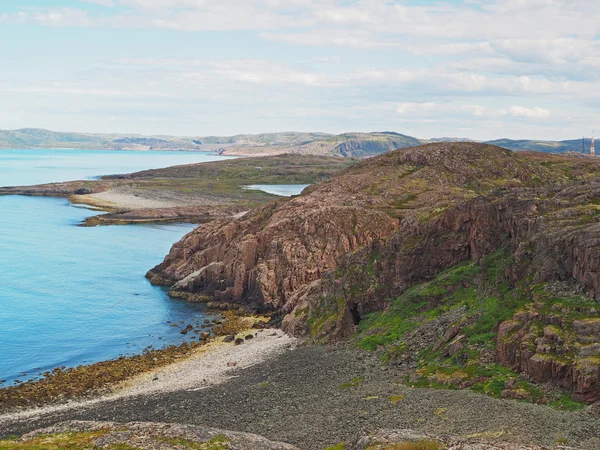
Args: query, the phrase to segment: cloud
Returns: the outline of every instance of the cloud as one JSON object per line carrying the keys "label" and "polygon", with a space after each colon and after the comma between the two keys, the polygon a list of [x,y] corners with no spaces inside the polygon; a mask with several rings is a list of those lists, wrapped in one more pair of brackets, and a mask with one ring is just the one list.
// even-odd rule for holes
{"label": "cloud", "polygon": [[340,56],[337,56],[321,57],[316,56],[312,58],[313,61],[325,63],[334,63],[338,64],[342,61]]}
{"label": "cloud", "polygon": [[402,103],[396,106],[396,112],[400,114],[408,114],[415,113],[428,112],[434,110],[438,105],[433,102],[426,102],[422,103]]}
{"label": "cloud", "polygon": [[551,112],[550,110],[538,107],[528,108],[520,106],[511,106],[508,111],[514,117],[540,118],[546,118],[550,116]]}
{"label": "cloud", "polygon": [[[106,54],[131,55],[141,54],[135,44],[125,41],[116,52],[113,38],[98,44],[98,57],[86,67],[75,54],[61,60],[66,70],[17,71],[36,58],[23,51],[0,75],[0,92],[28,99],[36,108],[40,100],[53,98],[54,104],[82,108],[101,102],[108,115],[121,117],[126,105],[142,117],[170,112],[164,123],[208,123],[243,127],[253,123],[257,131],[270,127],[349,129],[397,129],[408,134],[427,135],[425,124],[431,124],[433,134],[453,135],[452,130],[473,129],[474,138],[500,132],[509,125],[511,133],[569,134],[577,128],[593,129],[600,92],[597,88],[600,77],[600,11],[595,0],[481,0],[421,2],[394,0],[82,0],[76,8],[22,8],[13,12],[0,6],[0,23],[35,27],[71,27],[82,36],[92,27],[101,35],[116,29],[139,31],[152,37],[153,30],[171,30],[162,36],[175,42],[170,52],[148,46],[143,58],[106,59]],[[71,49],[51,49],[55,56],[67,55]],[[91,8],[85,2],[103,6]],[[143,102],[144,110],[135,110]],[[164,57],[170,53],[181,57]]]}
{"label": "cloud", "polygon": [[84,2],[84,3],[95,4],[106,7],[114,7],[115,5],[115,1],[111,0],[80,0]]}

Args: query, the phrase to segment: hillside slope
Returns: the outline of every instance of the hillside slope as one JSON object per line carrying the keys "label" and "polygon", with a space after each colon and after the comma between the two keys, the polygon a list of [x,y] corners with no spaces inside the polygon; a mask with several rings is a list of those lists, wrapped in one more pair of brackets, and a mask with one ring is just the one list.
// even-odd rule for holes
{"label": "hillside slope", "polygon": [[[429,351],[448,332],[451,336],[437,348],[437,364],[443,361],[441,350],[466,327],[479,327],[478,340],[462,344],[461,352],[483,364],[495,361],[528,374],[536,382],[552,381],[572,391],[579,400],[596,401],[600,379],[600,340],[595,333],[600,317],[580,293],[599,299],[600,183],[595,174],[600,167],[593,159],[519,153],[480,143],[439,143],[399,150],[364,161],[332,179],[306,189],[301,196],[288,200],[279,200],[260,207],[240,219],[216,221],[201,226],[174,246],[165,261],[147,274],[153,283],[171,285],[173,295],[237,304],[253,310],[274,312],[282,316],[284,329],[297,334],[310,334],[316,340],[350,338],[362,322],[366,336],[387,336],[372,348],[394,355],[393,348],[411,347],[409,328],[391,333],[385,328],[399,318],[364,328],[378,311],[389,311],[397,298],[402,304],[416,302],[415,316],[428,310],[443,318],[427,341],[414,346],[414,352]],[[412,288],[464,263],[476,264],[481,270],[494,271],[495,276],[459,278],[429,294],[400,300]],[[516,295],[521,299],[480,324],[484,306],[492,298],[501,304]],[[464,286],[479,286],[479,293],[471,303],[451,297]],[[545,327],[562,323],[573,333],[558,340]],[[556,282],[569,300],[565,305],[554,308]],[[440,307],[445,301],[453,312],[448,318]],[[544,343],[539,349],[531,348],[532,341]]]}

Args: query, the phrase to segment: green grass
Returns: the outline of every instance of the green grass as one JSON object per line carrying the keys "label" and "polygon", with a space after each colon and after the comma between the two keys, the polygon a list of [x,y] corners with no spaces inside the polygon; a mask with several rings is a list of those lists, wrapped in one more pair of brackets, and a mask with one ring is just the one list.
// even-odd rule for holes
{"label": "green grass", "polygon": [[550,406],[556,409],[568,411],[576,411],[585,409],[585,404],[572,399],[567,395],[561,395],[559,398],[549,403]]}
{"label": "green grass", "polygon": [[[508,380],[519,380],[518,374],[505,367],[485,362],[481,359],[482,352],[495,352],[498,323],[511,319],[516,312],[532,306],[534,294],[538,303],[543,302],[541,312],[548,314],[556,314],[557,304],[561,309],[561,314],[570,319],[586,317],[592,312],[596,315],[593,302],[583,297],[558,297],[545,291],[543,285],[525,288],[521,285],[512,286],[504,278],[506,268],[513,260],[507,252],[499,251],[483,259],[480,265],[468,261],[444,271],[429,282],[411,287],[401,296],[391,301],[386,311],[369,314],[359,325],[358,346],[369,351],[380,351],[383,362],[395,360],[409,349],[404,339],[406,334],[423,326],[447,312],[459,311],[463,325],[460,330],[464,346],[450,356],[445,356],[444,346],[437,350],[430,347],[420,350],[416,358],[418,362],[417,377],[412,379],[408,384],[415,387],[454,389],[468,387],[477,392],[500,398]],[[530,382],[518,381],[515,394],[531,402],[546,403],[557,409],[576,410],[582,407],[581,403],[573,401],[567,395],[544,391]],[[548,326],[531,322],[531,336],[540,336]],[[556,329],[563,339],[568,339],[569,325],[564,329]]]}
{"label": "green grass", "polygon": [[[514,309],[524,303],[518,299],[508,298],[489,297],[481,294],[473,285],[481,282],[479,278],[482,272],[482,267],[471,262],[465,262],[443,272],[430,282],[412,287],[403,295],[392,301],[388,311],[370,314],[359,325],[360,338],[358,344],[363,349],[373,351],[383,346],[392,346],[393,354],[398,354],[398,350],[403,348],[401,341],[405,334],[419,326],[423,320],[434,319],[444,312],[457,307],[464,306],[473,314],[479,315],[476,323],[464,331],[472,342],[487,342],[496,335],[490,331],[497,322],[504,320],[512,315]],[[504,265],[505,258],[490,259],[491,263],[499,260]],[[474,287],[462,287],[464,283]],[[455,289],[450,295],[449,288]]]}
{"label": "green grass", "polygon": [[344,450],[346,449],[346,445],[345,443],[341,443],[327,448],[326,450]]}

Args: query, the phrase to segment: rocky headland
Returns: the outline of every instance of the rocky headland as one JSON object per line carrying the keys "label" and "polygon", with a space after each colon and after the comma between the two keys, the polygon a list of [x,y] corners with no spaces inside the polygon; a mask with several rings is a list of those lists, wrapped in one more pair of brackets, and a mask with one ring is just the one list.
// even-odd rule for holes
{"label": "rocky headland", "polygon": [[599,167],[595,159],[532,153],[516,154],[505,149],[480,143],[438,143],[391,152],[362,162],[335,177],[306,189],[301,196],[269,202],[236,219],[218,219],[199,227],[174,246],[165,261],[147,274],[154,284],[169,285],[174,296],[190,295],[278,316],[285,331],[321,342],[354,339],[364,348],[379,352],[389,363],[413,365],[415,371],[409,382],[421,385],[472,388],[492,395],[546,402],[566,400],[538,386],[546,384],[561,388],[576,400],[591,404],[599,399],[600,367],[600,336],[596,328],[600,321],[596,300],[600,297],[598,239],[600,212]]}

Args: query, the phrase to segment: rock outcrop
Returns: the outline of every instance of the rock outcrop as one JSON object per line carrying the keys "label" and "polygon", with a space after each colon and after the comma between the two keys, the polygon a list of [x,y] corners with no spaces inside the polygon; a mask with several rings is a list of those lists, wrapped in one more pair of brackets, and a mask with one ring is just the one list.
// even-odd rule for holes
{"label": "rock outcrop", "polygon": [[600,399],[600,316],[594,306],[570,306],[555,304],[549,310],[543,303],[537,303],[523,311],[518,312],[512,320],[500,324],[497,341],[498,362],[520,373],[526,373],[529,379],[537,383],[546,383],[551,382],[571,391],[575,400],[592,404]]}
{"label": "rock outcrop", "polygon": [[[219,301],[240,304],[252,310],[281,313],[285,329],[299,335],[309,333],[338,338],[348,337],[367,313],[385,309],[390,301],[414,284],[432,279],[441,271],[467,260],[478,261],[502,248],[515,258],[504,275],[509,283],[565,282],[595,299],[600,298],[599,272],[600,256],[600,179],[595,176],[600,166],[592,159],[528,153],[516,154],[498,147],[475,143],[441,143],[399,150],[365,161],[334,178],[306,189],[300,197],[265,204],[237,220],[225,220],[202,225],[174,246],[165,261],[147,274],[153,283],[170,285],[173,293],[197,293]],[[562,384],[588,386],[579,394],[588,401],[589,390],[599,382],[596,371],[585,369],[585,376],[578,372],[552,373],[551,378],[560,377]],[[502,356],[501,345],[498,358],[505,364],[527,370],[537,367],[526,352],[517,357]],[[531,377],[543,381],[549,377]]]}
{"label": "rock outcrop", "polygon": [[[560,230],[561,221],[582,218],[577,208],[590,206],[588,213],[594,215],[595,205],[588,204],[595,194],[589,188],[600,189],[593,183],[561,189],[555,185],[568,182],[566,171],[553,170],[503,149],[474,143],[453,144],[441,143],[397,151],[366,161],[331,180],[312,186],[297,198],[276,201],[260,207],[238,219],[217,221],[202,225],[174,246],[164,262],[149,272],[148,277],[157,284],[170,284],[173,291],[188,291],[213,296],[216,300],[243,303],[259,310],[291,310],[287,303],[341,265],[359,264],[354,252],[366,250],[387,253],[376,261],[379,276],[386,277],[386,294],[399,293],[414,283],[430,278],[441,270],[466,259],[477,260],[504,244],[512,244],[523,262],[535,253],[518,247],[523,239],[540,248],[550,247],[557,240],[565,237]],[[593,250],[581,250],[593,235],[591,231],[570,236],[570,243],[552,249],[561,257],[554,266],[548,262],[536,264],[536,278],[542,280],[571,273],[595,293],[597,261]],[[548,235],[547,230],[559,226],[558,235]]]}
{"label": "rock outcrop", "polygon": [[474,450],[550,450],[566,447],[551,447],[503,442],[499,437],[494,438],[493,434],[487,435],[483,433],[479,436],[474,436],[470,438],[463,438],[455,436],[442,436],[407,429],[403,430],[378,430],[374,432],[363,435],[355,442],[344,448],[350,450],[391,450],[399,448],[431,449]]}
{"label": "rock outcrop", "polygon": [[108,448],[161,449],[200,448],[210,450],[299,450],[294,446],[280,442],[274,442],[254,434],[223,430],[195,425],[136,422],[122,424],[111,422],[72,421],[65,422],[29,433],[19,440],[29,448],[42,448],[46,445],[56,448]]}

